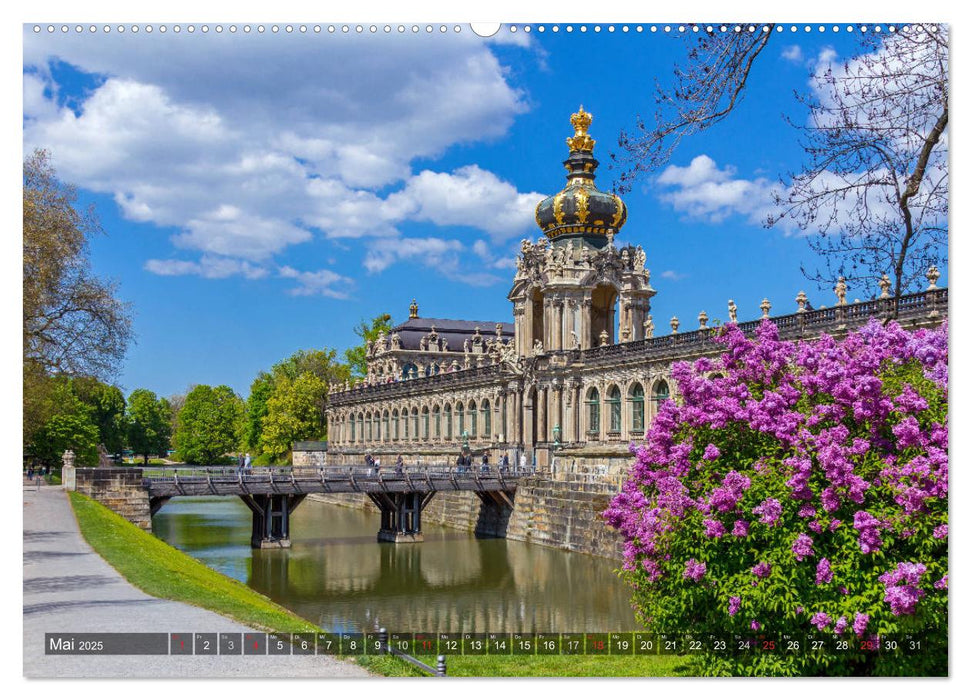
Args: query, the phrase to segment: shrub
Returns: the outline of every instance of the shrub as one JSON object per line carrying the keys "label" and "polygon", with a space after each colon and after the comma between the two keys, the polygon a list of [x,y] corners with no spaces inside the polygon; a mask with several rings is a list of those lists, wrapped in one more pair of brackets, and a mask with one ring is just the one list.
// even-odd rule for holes
{"label": "shrub", "polygon": [[[813,634],[850,640],[848,653],[824,653],[721,655],[709,651],[691,658],[697,672],[712,675],[934,675],[947,673],[947,327],[913,332],[874,321],[840,341],[828,336],[798,343],[780,341],[775,326],[766,320],[750,340],[733,324],[721,330],[717,339],[727,347],[722,357],[677,364],[671,369],[681,398],[663,403],[637,455],[623,488],[603,516],[625,536],[623,574],[634,589],[633,603],[640,621],[655,632],[752,636],[755,630],[769,639]],[[873,636],[900,636],[911,633],[922,639],[922,654],[877,654],[852,651]]]}

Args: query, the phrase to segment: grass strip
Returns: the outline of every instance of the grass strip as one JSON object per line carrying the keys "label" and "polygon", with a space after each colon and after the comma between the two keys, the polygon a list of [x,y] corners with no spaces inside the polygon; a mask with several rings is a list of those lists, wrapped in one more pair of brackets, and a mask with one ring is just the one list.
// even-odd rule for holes
{"label": "grass strip", "polygon": [[[575,655],[566,656],[540,655],[529,656],[519,655],[485,656],[461,655],[451,655],[446,657],[448,677],[625,677],[630,678],[683,676],[687,674],[685,659],[675,656],[621,656]],[[387,676],[416,676],[425,675],[414,667],[389,656],[368,657],[369,669],[376,673]],[[433,667],[437,664],[435,656],[418,656],[419,660]]]}
{"label": "grass strip", "polygon": [[76,492],[68,492],[82,533],[92,548],[133,585],[151,596],[188,603],[220,614],[257,629],[272,632],[314,632],[322,630],[242,583],[213,570],[189,556],[139,528],[94,500]]}

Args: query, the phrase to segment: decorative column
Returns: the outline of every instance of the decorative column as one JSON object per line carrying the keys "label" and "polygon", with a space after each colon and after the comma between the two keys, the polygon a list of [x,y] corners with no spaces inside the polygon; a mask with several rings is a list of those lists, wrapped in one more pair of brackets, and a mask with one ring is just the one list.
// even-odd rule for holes
{"label": "decorative column", "polygon": [[547,417],[548,389],[544,387],[537,390],[537,403],[539,404],[537,418],[537,434],[535,437],[535,442],[548,442]]}
{"label": "decorative column", "polygon": [[588,292],[580,302],[580,341],[581,349],[588,349],[592,346],[591,329],[592,300]]}

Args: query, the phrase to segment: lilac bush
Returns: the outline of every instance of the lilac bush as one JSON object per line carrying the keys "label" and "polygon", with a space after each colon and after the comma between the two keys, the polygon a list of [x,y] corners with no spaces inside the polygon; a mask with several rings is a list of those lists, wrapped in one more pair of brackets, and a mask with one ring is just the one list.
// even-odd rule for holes
{"label": "lilac bush", "polygon": [[947,672],[947,629],[948,347],[946,326],[912,331],[874,321],[838,340],[826,335],[813,341],[782,342],[773,323],[765,320],[750,339],[733,324],[720,329],[718,340],[726,347],[720,358],[675,364],[671,370],[681,398],[662,404],[642,446],[632,447],[636,457],[623,488],[603,517],[625,537],[623,573],[634,589],[634,605],[640,620],[652,630],[723,634],[803,635],[824,633],[858,641],[877,635],[922,635],[925,654],[807,653],[791,655],[699,656],[700,672],[716,674],[922,674]]}

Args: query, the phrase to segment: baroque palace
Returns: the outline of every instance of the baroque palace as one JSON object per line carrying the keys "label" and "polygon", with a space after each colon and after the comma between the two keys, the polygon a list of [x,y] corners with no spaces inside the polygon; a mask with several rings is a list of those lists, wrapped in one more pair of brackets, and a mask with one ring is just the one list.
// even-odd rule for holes
{"label": "baroque palace", "polygon": [[[331,465],[362,464],[369,453],[389,467],[400,454],[406,465],[453,464],[461,453],[487,454],[492,466],[507,456],[511,466],[533,465],[556,476],[572,473],[619,477],[630,463],[629,443],[642,440],[660,404],[678,392],[668,373],[672,362],[719,354],[721,346],[714,342],[705,311],[699,313],[697,330],[681,333],[679,319],[672,318],[669,334],[657,335],[650,311],[654,293],[642,246],[615,244],[628,212],[620,197],[598,190],[594,183],[598,162],[593,155],[595,142],[587,132],[593,117],[582,108],[570,118],[575,134],[568,139],[567,182],[563,190],[537,204],[536,221],[544,235],[536,242],[523,240],[510,293],[514,323],[422,318],[413,300],[408,320],[367,346],[368,377],[354,385],[331,391],[327,412],[329,440],[325,461]],[[803,291],[796,297],[797,313],[771,317],[785,338],[812,337],[824,332],[838,335],[894,308],[889,279],[884,275],[877,300],[847,303],[844,282],[836,284],[834,307],[812,309]],[[898,302],[898,318],[903,325],[934,325],[947,315],[947,289],[937,288],[938,271],[928,270],[928,291],[903,296]],[[738,324],[744,331],[753,333],[760,320]],[[728,321],[737,322],[734,302],[728,301]],[[770,302],[762,301],[762,318],[770,318]]]}

